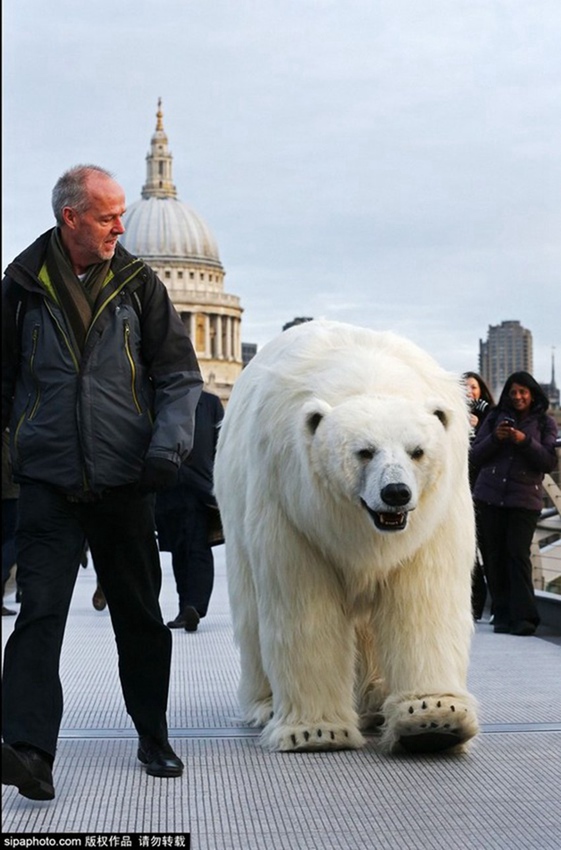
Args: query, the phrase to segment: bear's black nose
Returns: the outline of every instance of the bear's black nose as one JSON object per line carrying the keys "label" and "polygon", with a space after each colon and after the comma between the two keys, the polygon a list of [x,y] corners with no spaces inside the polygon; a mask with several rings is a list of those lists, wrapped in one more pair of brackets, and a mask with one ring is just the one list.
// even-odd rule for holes
{"label": "bear's black nose", "polygon": [[410,489],[406,484],[399,482],[401,483],[392,483],[385,486],[380,493],[385,503],[391,506],[402,506],[406,504],[410,501],[412,494]]}

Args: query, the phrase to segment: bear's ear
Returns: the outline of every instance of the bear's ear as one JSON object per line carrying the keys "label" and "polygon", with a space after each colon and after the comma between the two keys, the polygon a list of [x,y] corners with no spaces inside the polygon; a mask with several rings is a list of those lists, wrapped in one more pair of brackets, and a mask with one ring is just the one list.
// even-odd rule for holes
{"label": "bear's ear", "polygon": [[326,402],[319,399],[312,399],[305,404],[303,408],[304,423],[307,431],[310,436],[314,435],[321,421],[325,415],[331,411],[331,406]]}
{"label": "bear's ear", "polygon": [[438,408],[433,411],[433,415],[435,415],[443,425],[446,429],[448,425],[448,419],[447,415],[445,411],[439,408]]}
{"label": "bear's ear", "polygon": [[448,428],[451,418],[451,414],[450,410],[446,408],[445,404],[438,400],[433,399],[428,402],[427,406],[431,414],[437,417],[437,418],[446,430]]}

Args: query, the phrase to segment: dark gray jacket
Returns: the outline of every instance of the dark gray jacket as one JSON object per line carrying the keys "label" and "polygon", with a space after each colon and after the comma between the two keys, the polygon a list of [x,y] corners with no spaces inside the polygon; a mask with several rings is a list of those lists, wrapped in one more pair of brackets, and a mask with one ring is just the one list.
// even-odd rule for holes
{"label": "dark gray jacket", "polygon": [[139,481],[146,456],[164,458],[179,466],[192,448],[195,410],[202,387],[202,380],[193,347],[163,283],[147,265],[118,245],[111,266],[112,277],[101,290],[82,354],[77,353],[63,315],[51,290],[39,277],[51,231],[46,232],[8,266],[2,286],[3,367],[2,396],[3,427],[9,422],[14,476],[17,481],[40,481],[54,486],[69,494],[81,495]]}

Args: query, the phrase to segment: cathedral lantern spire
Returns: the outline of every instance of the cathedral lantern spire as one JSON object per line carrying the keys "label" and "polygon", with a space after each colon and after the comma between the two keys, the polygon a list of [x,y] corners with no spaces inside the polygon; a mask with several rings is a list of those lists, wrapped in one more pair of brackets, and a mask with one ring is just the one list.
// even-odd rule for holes
{"label": "cathedral lantern spire", "polygon": [[177,198],[177,192],[172,179],[172,156],[168,148],[168,139],[163,127],[163,113],[161,108],[162,102],[159,97],[158,104],[156,128],[151,140],[151,148],[146,157],[147,169],[147,178],[142,190],[142,198],[147,199],[152,197],[159,198]]}

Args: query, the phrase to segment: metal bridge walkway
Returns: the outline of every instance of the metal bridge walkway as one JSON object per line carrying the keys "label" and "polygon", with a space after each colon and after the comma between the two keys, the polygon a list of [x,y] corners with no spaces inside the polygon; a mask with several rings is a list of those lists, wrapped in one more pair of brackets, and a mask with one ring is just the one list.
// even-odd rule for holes
{"label": "metal bridge walkway", "polygon": [[[187,764],[183,778],[171,780],[148,778],[135,758],[136,738],[124,709],[117,675],[114,642],[107,611],[97,613],[90,603],[96,580],[91,566],[80,570],[63,650],[62,673],[65,690],[65,713],[55,770],[56,800],[42,804],[22,798],[13,787],[3,790],[3,832],[36,834],[71,833],[117,836],[127,833],[170,836],[167,844],[146,839],[146,846],[179,846],[181,834],[190,833],[192,850],[470,850],[558,850],[561,846],[561,635],[550,628],[540,627],[535,638],[494,635],[487,621],[476,625],[470,672],[470,688],[480,702],[481,733],[468,756],[387,757],[379,753],[373,737],[362,751],[315,754],[271,754],[261,750],[256,733],[237,721],[236,688],[238,671],[225,584],[224,546],[215,550],[217,577],[210,612],[195,634],[175,630],[169,721],[172,743]],[[168,556],[163,554],[164,584],[162,604],[166,620],[176,615],[174,584]],[[11,630],[13,618],[3,617],[4,641]],[[102,843],[93,846],[120,846],[118,842]]]}

